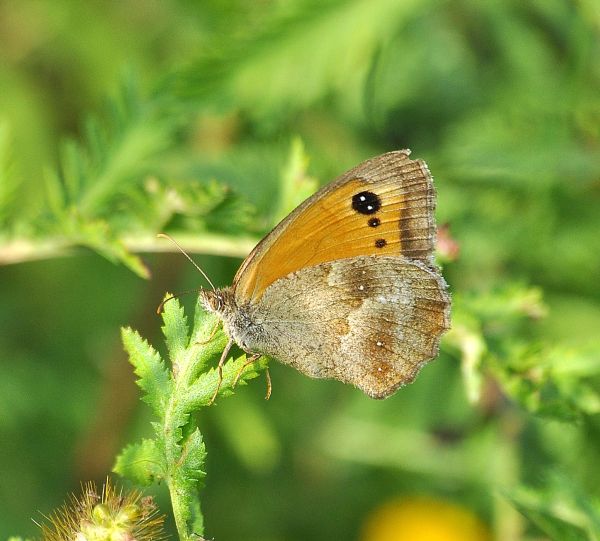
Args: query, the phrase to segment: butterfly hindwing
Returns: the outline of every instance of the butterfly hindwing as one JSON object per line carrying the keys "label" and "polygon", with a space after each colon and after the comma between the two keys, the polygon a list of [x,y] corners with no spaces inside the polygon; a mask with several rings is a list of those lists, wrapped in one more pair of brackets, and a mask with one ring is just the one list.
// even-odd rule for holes
{"label": "butterfly hindwing", "polygon": [[409,160],[409,150],[388,153],[362,163],[320,190],[297,208],[257,245],[238,271],[233,284],[237,301],[241,303],[247,300],[260,298],[272,283],[294,271],[332,261],[367,255],[399,255],[432,265],[432,255],[435,239],[435,224],[434,219],[435,195],[431,175],[423,160]]}
{"label": "butterfly hindwing", "polygon": [[383,398],[390,395],[400,386],[413,380],[422,365],[437,355],[440,336],[449,328],[449,299],[443,278],[425,264],[398,256],[363,256],[323,263],[301,269],[267,287],[261,298],[248,306],[250,318],[261,323],[261,336],[253,335],[251,349],[276,358],[313,377],[333,378],[356,386],[373,398]]}

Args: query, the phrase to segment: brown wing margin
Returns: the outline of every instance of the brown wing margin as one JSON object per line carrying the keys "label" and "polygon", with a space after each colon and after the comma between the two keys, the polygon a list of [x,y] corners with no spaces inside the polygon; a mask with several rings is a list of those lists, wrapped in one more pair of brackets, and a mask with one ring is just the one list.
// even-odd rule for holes
{"label": "brown wing margin", "polygon": [[[330,261],[364,255],[400,255],[432,265],[432,256],[435,240],[435,193],[431,175],[424,161],[409,159],[409,149],[387,153],[363,162],[322,188],[298,207],[278,225],[258,244],[239,269],[233,284],[238,302],[259,298],[267,287],[276,280],[302,268]],[[352,197],[365,191],[376,194],[382,204],[375,212],[365,214],[352,209]]]}

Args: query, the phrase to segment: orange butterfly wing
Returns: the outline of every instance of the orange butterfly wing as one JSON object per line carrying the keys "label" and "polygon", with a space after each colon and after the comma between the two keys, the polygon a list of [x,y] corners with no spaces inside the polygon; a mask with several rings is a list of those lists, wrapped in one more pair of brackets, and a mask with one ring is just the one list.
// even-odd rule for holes
{"label": "orange butterfly wing", "polygon": [[260,298],[267,287],[280,278],[300,269],[331,261],[363,255],[400,255],[432,265],[432,257],[435,241],[435,193],[431,175],[424,161],[409,159],[409,149],[387,153],[362,163],[322,188],[298,207],[272,230],[254,249],[241,266],[234,279],[233,286],[238,303]]}

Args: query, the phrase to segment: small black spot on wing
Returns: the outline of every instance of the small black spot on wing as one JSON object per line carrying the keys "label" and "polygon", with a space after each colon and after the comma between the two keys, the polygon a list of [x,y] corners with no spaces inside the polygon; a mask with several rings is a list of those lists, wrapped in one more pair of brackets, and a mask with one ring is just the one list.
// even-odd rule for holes
{"label": "small black spot on wing", "polygon": [[381,222],[379,218],[375,217],[368,219],[368,224],[369,226],[374,228],[379,226]]}
{"label": "small black spot on wing", "polygon": [[383,248],[385,245],[386,247],[387,242],[385,239],[381,238],[375,241],[375,246],[378,248]]}

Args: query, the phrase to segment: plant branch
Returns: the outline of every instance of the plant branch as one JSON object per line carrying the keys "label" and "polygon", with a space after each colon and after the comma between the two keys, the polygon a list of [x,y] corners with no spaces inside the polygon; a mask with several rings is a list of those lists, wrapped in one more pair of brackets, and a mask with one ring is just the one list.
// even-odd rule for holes
{"label": "plant branch", "polygon": [[[79,245],[65,236],[45,239],[16,239],[0,246],[0,265],[7,265],[77,255]],[[214,255],[230,257],[245,257],[257,243],[257,239],[253,237],[234,237],[222,234],[204,233],[197,235],[184,233],[177,235],[177,240],[187,253]],[[127,235],[121,239],[127,251],[135,253],[150,253],[177,252],[176,248],[172,244],[156,238],[154,234]]]}
{"label": "plant branch", "polygon": [[[144,399],[152,408],[158,419],[153,424],[156,437],[126,447],[117,459],[114,471],[144,485],[163,479],[168,486],[175,522],[181,541],[191,541],[203,535],[204,527],[199,495],[199,489],[205,476],[204,469],[206,450],[194,413],[201,407],[209,405],[219,381],[215,365],[228,338],[223,331],[215,332],[216,316],[205,313],[199,301],[190,331],[184,311],[176,298],[164,306],[163,327],[168,353],[168,362],[136,332],[130,329],[123,329],[123,340],[138,379],[137,383],[144,392]],[[232,394],[235,380],[241,384],[257,375],[267,364],[267,358],[260,358],[249,364],[244,353],[236,357],[231,355],[223,367],[223,376],[218,395],[225,396]]]}

